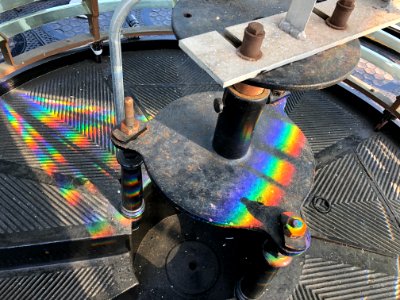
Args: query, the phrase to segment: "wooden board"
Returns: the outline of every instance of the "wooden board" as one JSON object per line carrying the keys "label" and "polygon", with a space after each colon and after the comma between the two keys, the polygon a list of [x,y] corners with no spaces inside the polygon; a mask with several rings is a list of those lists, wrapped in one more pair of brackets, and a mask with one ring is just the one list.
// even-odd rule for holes
{"label": "wooden board", "polygon": [[[383,28],[400,22],[400,0],[393,1],[393,8],[389,11],[384,8],[380,8],[378,4],[384,3],[380,0],[358,0],[357,5],[349,22],[348,28],[342,31],[329,28],[323,19],[315,14],[312,14],[306,29],[307,39],[303,41],[294,38],[278,28],[278,24],[284,18],[285,13],[257,20],[264,25],[266,36],[262,49],[264,56],[258,61],[254,62],[241,59],[236,53],[236,48],[220,34],[215,31],[181,40],[179,45],[192,59],[204,69],[222,86],[226,87],[253,77],[263,71],[269,71],[279,67],[308,57],[328,49],[347,42]],[[238,41],[242,40],[244,30],[248,23],[244,23],[226,28],[226,34],[230,39]],[[337,0],[329,0],[322,3],[325,7],[316,6],[323,11],[329,11],[335,4]]]}

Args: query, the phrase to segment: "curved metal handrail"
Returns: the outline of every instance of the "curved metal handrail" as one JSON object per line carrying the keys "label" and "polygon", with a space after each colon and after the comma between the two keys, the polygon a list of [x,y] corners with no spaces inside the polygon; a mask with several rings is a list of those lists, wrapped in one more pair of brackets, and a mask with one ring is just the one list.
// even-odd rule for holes
{"label": "curved metal handrail", "polygon": [[[0,49],[3,55],[5,62],[0,64],[0,78],[8,75],[21,68],[48,57],[64,52],[68,50],[104,40],[108,38],[108,34],[100,31],[98,18],[100,13],[102,13],[114,10],[118,4],[126,2],[119,0],[83,0],[82,3],[77,3],[59,6],[43,10],[21,17],[0,24]],[[18,56],[13,57],[9,45],[9,39],[16,35],[48,23],[70,17],[73,17],[85,14],[88,18],[88,27],[91,34],[84,34],[63,40],[54,42],[32,50]],[[126,30],[122,33],[126,36],[138,36],[152,34],[172,34],[172,27],[142,27],[138,30],[134,28]],[[176,2],[175,0],[142,0],[135,3],[135,8],[172,8]],[[0,12],[6,11],[17,7],[38,1],[36,0],[3,0],[0,5]]]}

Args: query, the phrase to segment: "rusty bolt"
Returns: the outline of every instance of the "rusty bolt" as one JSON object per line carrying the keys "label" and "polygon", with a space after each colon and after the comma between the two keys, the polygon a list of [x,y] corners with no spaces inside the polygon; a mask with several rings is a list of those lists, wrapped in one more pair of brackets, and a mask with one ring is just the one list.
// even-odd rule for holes
{"label": "rusty bolt", "polygon": [[355,7],[355,0],[339,0],[336,4],[335,10],[330,18],[326,19],[326,24],[331,27],[335,29],[342,30],[346,29],[347,25],[347,22],[351,14]]}
{"label": "rusty bolt", "polygon": [[307,226],[303,220],[299,217],[290,217],[284,227],[284,232],[286,236],[293,238],[300,238],[304,236],[307,230]]}
{"label": "rusty bolt", "polygon": [[124,101],[125,117],[125,122],[128,127],[133,127],[134,125],[134,101],[132,97],[125,97]]}
{"label": "rusty bolt", "polygon": [[124,102],[125,118],[121,123],[120,128],[123,133],[129,136],[134,134],[138,131],[139,123],[135,120],[134,111],[134,101],[132,97],[125,97]]}
{"label": "rusty bolt", "polygon": [[215,112],[219,114],[220,113],[223,111],[224,105],[223,100],[220,98],[215,98],[214,101],[213,105],[214,107]]}
{"label": "rusty bolt", "polygon": [[262,24],[257,22],[250,22],[244,32],[243,42],[241,46],[239,47],[237,52],[240,57],[247,60],[259,60],[262,56],[261,48],[263,41],[265,37],[265,33],[264,28]]}

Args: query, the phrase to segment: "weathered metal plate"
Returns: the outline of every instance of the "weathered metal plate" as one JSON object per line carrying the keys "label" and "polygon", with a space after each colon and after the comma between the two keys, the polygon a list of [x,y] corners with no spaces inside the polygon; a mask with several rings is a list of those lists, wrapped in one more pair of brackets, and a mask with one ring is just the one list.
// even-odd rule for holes
{"label": "weathered metal plate", "polygon": [[[251,1],[225,0],[204,0],[200,1],[194,0],[180,0],[173,10],[173,17],[172,22],[174,31],[179,39],[185,38],[215,30],[222,33],[226,27],[240,23],[265,17],[280,13],[288,10],[291,1],[281,1],[255,0]],[[353,42],[330,49],[313,56],[267,72],[261,73],[255,77],[247,80],[246,82],[253,85],[274,89],[291,90],[321,89],[332,85],[343,80],[356,66],[360,56],[360,48],[358,40]]]}
{"label": "weathered metal plate", "polygon": [[[302,202],[310,190],[313,176],[314,160],[311,150],[305,137],[299,128],[293,124],[283,111],[283,104],[266,106],[254,133],[252,145],[247,155],[240,160],[227,160],[216,154],[212,147],[212,139],[217,118],[217,114],[213,110],[213,98],[222,97],[222,93],[211,92],[191,95],[177,100],[161,111],[157,117],[148,124],[148,132],[137,140],[129,144],[129,148],[137,150],[143,155],[146,166],[152,179],[165,195],[186,212],[209,223],[223,226],[271,231],[276,223],[276,219],[282,211],[291,211],[298,212]],[[252,201],[244,202],[240,200],[244,197]],[[249,138],[244,131],[243,138]]]}
{"label": "weathered metal plate", "polygon": [[290,0],[201,0],[179,0],[173,9],[172,22],[173,30],[178,38],[182,39],[211,31],[216,31],[223,33],[226,27],[281,13],[287,11],[291,2]]}
{"label": "weathered metal plate", "polygon": [[246,83],[253,85],[272,89],[287,90],[293,91],[296,90],[305,90],[322,89],[333,85],[345,79],[357,65],[360,58],[360,43],[358,39],[350,42],[322,52],[302,60],[294,62],[276,69],[258,74],[256,77],[246,80]]}

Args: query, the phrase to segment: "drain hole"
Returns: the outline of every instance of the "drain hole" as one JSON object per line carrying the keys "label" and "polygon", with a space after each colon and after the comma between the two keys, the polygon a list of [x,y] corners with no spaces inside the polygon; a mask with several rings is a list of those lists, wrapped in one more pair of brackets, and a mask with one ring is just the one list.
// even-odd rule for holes
{"label": "drain hole", "polygon": [[194,261],[189,262],[189,266],[188,264],[190,270],[194,271],[195,269],[196,271],[197,265],[198,264]]}
{"label": "drain hole", "polygon": [[324,198],[318,196],[314,196],[313,200],[312,201],[312,206],[319,212],[325,214],[331,211],[331,206],[330,201]]}
{"label": "drain hole", "polygon": [[182,15],[186,18],[191,18],[192,16],[193,15],[189,13],[185,13]]}

